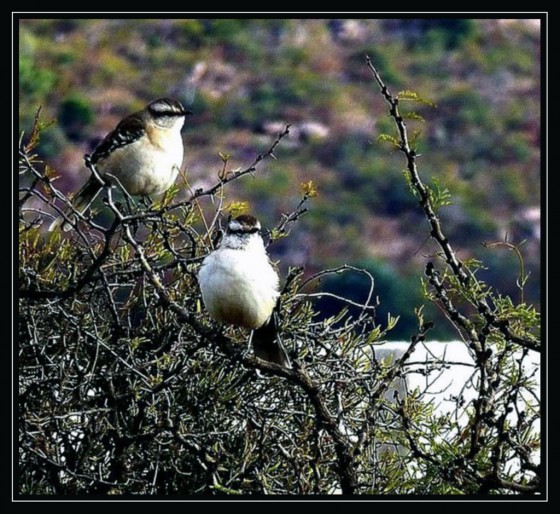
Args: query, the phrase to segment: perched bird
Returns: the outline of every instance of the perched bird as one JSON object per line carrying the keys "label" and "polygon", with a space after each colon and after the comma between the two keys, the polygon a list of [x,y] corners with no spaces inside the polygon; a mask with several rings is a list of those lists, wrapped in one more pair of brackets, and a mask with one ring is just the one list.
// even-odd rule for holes
{"label": "perched bird", "polygon": [[[179,101],[169,98],[163,98],[152,101],[145,108],[126,117],[107,135],[94,151],[90,159],[100,176],[111,184],[120,183],[130,195],[141,196],[159,195],[165,192],[175,181],[182,163],[184,150],[182,138],[180,132],[188,112]],[[72,200],[73,207],[81,213],[91,204],[102,187],[93,175]],[[50,225],[49,231],[62,224],[64,231],[71,227],[64,223],[64,219],[62,215]],[[69,208],[66,216],[71,216],[72,212]]]}
{"label": "perched bird", "polygon": [[275,308],[279,299],[279,276],[271,264],[260,233],[261,224],[254,216],[242,215],[229,221],[219,247],[205,258],[198,276],[200,288],[206,309],[215,320],[221,323],[252,329],[252,340],[255,356],[287,368],[291,368],[290,360],[279,338]]}

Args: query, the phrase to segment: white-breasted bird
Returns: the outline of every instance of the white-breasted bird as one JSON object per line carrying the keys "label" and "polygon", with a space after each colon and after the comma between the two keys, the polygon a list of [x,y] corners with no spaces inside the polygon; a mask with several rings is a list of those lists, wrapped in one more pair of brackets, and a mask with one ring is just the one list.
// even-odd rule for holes
{"label": "white-breasted bird", "polygon": [[[161,98],[151,102],[144,109],[127,116],[119,122],[115,129],[108,134],[96,148],[90,158],[100,176],[111,184],[120,183],[129,195],[140,196],[161,195],[175,182],[183,160],[184,149],[182,137],[180,132],[188,112],[179,101],[171,98]],[[79,212],[83,212],[95,198],[102,187],[93,175],[75,196],[72,201],[73,207]],[[70,228],[64,221],[64,217],[60,216],[50,225],[49,231],[61,224],[66,231]],[[66,216],[71,216],[72,212],[69,208]]]}
{"label": "white-breasted bird", "polygon": [[287,368],[291,368],[290,360],[279,337],[277,316],[275,310],[280,295],[278,274],[271,264],[260,233],[261,224],[254,216],[242,215],[229,221],[225,233],[218,247],[204,259],[198,278],[205,307],[214,319],[223,324],[229,324],[254,330],[251,337],[255,356]]}

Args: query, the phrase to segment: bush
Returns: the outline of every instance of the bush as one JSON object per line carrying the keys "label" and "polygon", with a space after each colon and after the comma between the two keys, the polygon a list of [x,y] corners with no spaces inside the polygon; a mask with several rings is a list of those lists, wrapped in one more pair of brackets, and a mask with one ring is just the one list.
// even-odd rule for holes
{"label": "bush", "polygon": [[387,24],[403,33],[406,38],[408,43],[414,46],[429,47],[433,45],[447,50],[451,50],[455,49],[470,39],[476,36],[476,26],[474,20],[464,19],[403,19],[401,20],[387,20]]}
{"label": "bush", "polygon": [[[211,251],[219,228],[215,223],[227,215],[229,183],[260,172],[260,163],[271,156],[287,130],[247,168],[225,173],[218,182],[177,201],[177,186],[151,206],[116,203],[110,190],[104,190],[107,225],[94,222],[88,214],[77,218],[69,234],[41,232],[53,209],[59,211],[70,204],[53,183],[53,171],[34,153],[40,138],[39,122],[20,146],[19,243],[19,403],[19,468],[17,487],[18,495],[201,494],[226,495],[255,494],[541,494],[538,424],[540,405],[535,374],[527,365],[528,355],[540,351],[539,315],[533,308],[496,293],[476,277],[477,264],[459,261],[437,215],[438,195],[424,184],[416,165],[416,154],[402,138],[399,148],[405,156],[410,187],[431,226],[431,236],[443,258],[426,263],[425,293],[445,314],[462,338],[473,363],[461,394],[451,399],[451,413],[435,411],[428,378],[449,366],[445,359],[430,357],[419,368],[409,360],[415,348],[423,343],[434,325],[418,310],[416,328],[403,355],[396,360],[376,358],[376,349],[386,340],[395,320],[380,325],[375,318],[374,278],[395,289],[395,301],[413,292],[376,266],[375,275],[345,264],[304,279],[297,268],[288,272],[280,301],[280,333],[294,365],[290,370],[264,361],[247,352],[247,333],[213,323],[203,308],[195,274],[201,259]],[[314,284],[329,275],[352,272],[362,279],[346,283],[350,294],[368,289],[367,299],[337,298],[342,304],[354,308],[351,316],[344,307],[321,319]],[[316,194],[312,182],[301,187],[302,198],[291,213],[281,216],[271,233],[271,243],[289,235],[290,227],[304,214],[306,201]],[[414,373],[425,375],[427,386],[413,390],[395,389],[395,380]],[[384,88],[396,125],[406,134],[395,100]],[[384,83],[370,63],[379,86]],[[243,207],[230,204],[230,213]]]}
{"label": "bush", "polygon": [[33,102],[40,102],[44,100],[56,84],[57,76],[53,69],[48,69],[37,62],[36,51],[37,42],[33,36],[23,28],[20,35],[19,74],[19,87],[20,95],[24,96]]}
{"label": "bush", "polygon": [[[382,300],[376,308],[375,318],[378,325],[382,326],[387,324],[388,316],[399,317],[398,321],[390,333],[391,339],[397,341],[407,341],[418,330],[418,320],[414,313],[408,309],[412,305],[421,306],[424,302],[421,285],[418,277],[403,277],[387,264],[371,261],[354,264],[359,269],[365,269],[374,277],[375,285],[374,293]],[[361,274],[351,273],[329,276],[322,284],[321,289],[353,301],[357,305],[361,304],[368,296],[370,285]],[[323,319],[336,316],[341,307],[340,302],[332,297],[324,297],[316,305],[319,314],[319,319]],[[358,317],[360,308],[356,306],[349,306],[348,311],[349,316]]]}
{"label": "bush", "polygon": [[88,100],[76,94],[73,94],[61,102],[59,110],[58,120],[67,137],[72,141],[81,141],[84,137],[84,131],[93,122],[93,111]]}

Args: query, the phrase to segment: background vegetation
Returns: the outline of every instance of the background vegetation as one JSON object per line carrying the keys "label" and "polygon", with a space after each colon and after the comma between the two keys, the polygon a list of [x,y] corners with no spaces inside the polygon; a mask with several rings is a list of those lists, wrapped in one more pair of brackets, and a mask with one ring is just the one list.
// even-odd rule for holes
{"label": "background vegetation", "polygon": [[[57,186],[67,192],[76,191],[88,175],[81,160],[121,117],[158,96],[175,95],[195,111],[185,127],[186,165],[189,185],[194,189],[213,183],[223,165],[219,153],[230,155],[229,168],[247,165],[288,122],[292,124],[290,137],[277,150],[278,161],[268,161],[259,178],[231,184],[228,201],[248,201],[251,209],[270,228],[281,213],[290,211],[300,194],[294,185],[312,179],[320,192],[290,237],[270,249],[285,271],[290,265],[305,265],[307,274],[345,262],[367,267],[376,277],[381,311],[402,315],[390,338],[407,339],[416,327],[412,311],[422,303],[421,287],[417,278],[435,247],[427,240],[421,215],[401,176],[402,164],[386,146],[373,144],[380,133],[393,131],[381,101],[372,96],[371,78],[362,64],[365,53],[373,57],[388,84],[398,91],[410,87],[437,103],[437,108],[414,106],[431,122],[413,127],[423,132],[419,140],[426,177],[453,191],[453,203],[440,213],[461,257],[481,259],[489,268],[479,275],[505,294],[516,295],[517,258],[502,247],[485,248],[481,243],[507,239],[521,246],[530,278],[525,287],[526,302],[540,306],[540,30],[536,20],[79,20],[24,20],[20,21],[20,127],[29,131],[37,105],[43,105],[43,119],[56,118],[59,122],[43,134],[38,151],[59,174]],[[432,338],[456,338],[449,324],[434,310],[429,313],[437,321]],[[347,292],[350,278],[335,277],[326,284],[333,292]]]}
{"label": "background vegetation", "polygon": [[[540,403],[539,390],[540,316],[532,301],[531,251],[538,250],[538,224],[529,216],[532,239],[521,246],[509,244],[479,246],[478,235],[505,229],[494,202],[507,197],[504,186],[486,206],[495,177],[474,167],[467,177],[461,167],[440,174],[456,136],[458,162],[463,139],[487,120],[492,101],[479,97],[480,114],[470,119],[463,110],[474,88],[458,91],[454,115],[437,118],[445,131],[439,141],[434,109],[421,96],[441,102],[435,77],[428,96],[407,91],[424,83],[402,83],[397,47],[402,53],[404,71],[421,70],[427,56],[447,55],[450,67],[469,44],[481,46],[488,36],[512,27],[537,47],[538,35],[531,24],[430,20],[337,22],[331,21],[43,21],[24,21],[30,64],[21,68],[28,94],[53,100],[59,122],[46,128],[52,105],[32,120],[19,145],[19,438],[16,495],[95,495],[404,494],[537,495],[544,492],[540,448]],[[140,90],[158,86],[143,57],[168,64],[162,71],[185,101],[197,82],[194,104],[207,116],[220,111],[219,119],[191,125],[186,134],[193,161],[172,190],[154,204],[125,202],[118,188],[104,190],[96,210],[78,221],[69,233],[43,231],[54,213],[68,203],[60,168],[80,166],[81,153],[95,143],[97,124],[128,112],[116,98],[97,104],[74,90],[55,102],[51,88],[60,86],[56,67],[43,67],[33,43],[53,30],[64,41],[79,32],[100,63],[116,58],[115,72],[141,76]],[[247,351],[247,332],[214,324],[203,308],[196,279],[198,264],[214,245],[224,216],[244,209],[248,198],[253,212],[268,220],[270,252],[282,258],[281,334],[295,367],[288,370],[258,359]],[[429,300],[440,312],[469,359],[458,363],[432,354],[419,362],[413,353],[436,334],[432,313],[416,306]],[[173,41],[188,41],[192,53],[220,49],[201,69],[197,60],[178,83]],[[456,393],[440,391],[437,380],[452,365],[467,370]],[[400,354],[387,355],[383,345],[398,329],[408,340]],[[277,123],[276,110],[265,110],[280,98],[282,116],[292,115],[292,128]],[[360,41],[375,56],[367,64],[350,50]],[[500,258],[487,270],[475,258],[479,251]],[[500,200],[518,220],[532,203],[515,205]],[[105,31],[131,30],[128,38],[105,40]],[[396,55],[384,58],[371,31],[381,39]],[[512,284],[511,295],[499,290],[485,279]],[[425,135],[417,136],[421,113],[430,118]],[[222,139],[213,159],[209,147],[213,132]],[[245,107],[228,119],[234,104]],[[220,89],[230,80],[239,81],[229,90]],[[512,257],[511,271],[500,259]],[[424,377],[417,388],[409,378]],[[207,73],[221,72],[209,84]],[[408,253],[413,242],[423,249]],[[254,106],[264,109],[256,120]],[[389,312],[403,316],[398,324]]]}

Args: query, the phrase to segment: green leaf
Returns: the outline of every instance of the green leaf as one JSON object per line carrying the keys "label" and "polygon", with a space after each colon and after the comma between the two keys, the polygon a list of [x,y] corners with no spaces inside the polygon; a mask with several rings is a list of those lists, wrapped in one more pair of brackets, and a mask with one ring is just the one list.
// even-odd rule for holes
{"label": "green leaf", "polygon": [[231,157],[231,155],[227,153],[218,152],[220,159],[225,163],[227,163]]}
{"label": "green leaf", "polygon": [[436,212],[442,207],[448,206],[452,204],[450,191],[446,188],[442,186],[437,178],[432,177],[432,182],[433,186],[428,189],[429,196],[433,208]]}
{"label": "green leaf", "polygon": [[400,148],[400,141],[396,138],[393,136],[386,134],[380,134],[377,139],[380,142],[387,142],[391,143],[394,147],[399,148]]}
{"label": "green leaf", "polygon": [[425,122],[425,119],[419,114],[416,112],[413,111],[409,112],[402,112],[401,115],[404,119],[414,120],[416,121]]}
{"label": "green leaf", "polygon": [[434,108],[438,106],[430,100],[420,96],[416,92],[409,90],[405,90],[397,93],[397,99],[400,101],[409,101],[425,105],[428,105]]}

